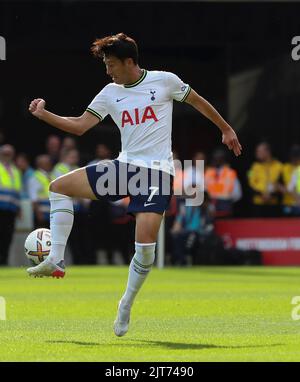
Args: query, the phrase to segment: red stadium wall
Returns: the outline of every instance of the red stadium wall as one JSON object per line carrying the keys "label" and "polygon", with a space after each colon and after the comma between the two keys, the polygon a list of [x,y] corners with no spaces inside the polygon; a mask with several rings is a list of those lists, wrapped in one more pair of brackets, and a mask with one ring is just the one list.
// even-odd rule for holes
{"label": "red stadium wall", "polygon": [[226,248],[235,247],[241,249],[254,249],[258,250],[262,253],[264,265],[300,265],[300,218],[291,218],[287,219],[282,218],[278,219],[246,219],[224,220],[220,220],[216,222],[216,232],[223,238]]}

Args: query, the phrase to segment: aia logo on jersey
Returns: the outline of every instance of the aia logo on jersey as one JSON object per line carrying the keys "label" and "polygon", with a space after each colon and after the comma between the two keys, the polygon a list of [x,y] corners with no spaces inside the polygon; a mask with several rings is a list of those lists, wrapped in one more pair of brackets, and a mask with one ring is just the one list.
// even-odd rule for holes
{"label": "aia logo on jersey", "polygon": [[137,108],[135,108],[133,113],[130,114],[130,112],[126,110],[122,112],[122,129],[126,124],[135,125],[145,123],[147,119],[148,120],[153,119],[156,123],[158,120],[152,107],[151,106],[147,106],[143,112],[141,109],[141,111]]}

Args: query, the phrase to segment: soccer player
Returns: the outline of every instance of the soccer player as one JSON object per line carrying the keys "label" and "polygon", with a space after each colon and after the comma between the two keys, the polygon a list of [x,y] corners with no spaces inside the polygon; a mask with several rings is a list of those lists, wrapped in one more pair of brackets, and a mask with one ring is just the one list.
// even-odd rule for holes
{"label": "soccer player", "polygon": [[[73,207],[72,198],[84,198],[95,199],[106,197],[114,201],[129,196],[128,213],[134,215],[136,220],[135,241],[135,253],[130,264],[127,287],[118,305],[117,317],[114,323],[114,331],[117,336],[123,336],[128,330],[131,307],[154,262],[156,241],[162,218],[172,195],[172,182],[174,171],[171,146],[172,112],[173,100],[189,103],[198,111],[208,118],[221,130],[223,143],[239,157],[242,148],[234,131],[230,126],[219,114],[214,107],[174,74],[170,72],[160,71],[148,71],[139,67],[138,60],[138,47],[134,40],[123,33],[95,40],[91,49],[95,57],[103,59],[107,74],[112,78],[112,82],[105,86],[95,97],[80,117],[64,117],[56,115],[45,109],[45,100],[38,98],[30,102],[29,111],[36,117],[60,130],[80,136],[104,119],[109,113],[120,130],[122,146],[122,150],[115,160],[104,161],[78,169],[56,179],[50,184],[49,197],[51,205],[50,224],[52,243],[50,254],[44,262],[27,270],[30,275],[37,277],[49,276],[60,277],[65,276],[64,255],[65,248],[73,223]],[[114,180],[120,191],[123,176],[127,174],[127,189],[114,195],[110,193],[103,195],[101,185],[101,177],[113,168],[117,171]],[[148,181],[146,192],[136,194],[130,190],[129,183],[140,170]],[[168,195],[163,190],[168,182],[170,190]],[[152,178],[152,171],[159,175]],[[144,165],[140,166],[141,160]]]}

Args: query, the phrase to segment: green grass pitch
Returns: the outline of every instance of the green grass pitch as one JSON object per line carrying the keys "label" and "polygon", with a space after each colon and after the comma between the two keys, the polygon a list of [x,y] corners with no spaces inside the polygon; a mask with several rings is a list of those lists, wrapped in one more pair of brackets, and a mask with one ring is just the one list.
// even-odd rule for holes
{"label": "green grass pitch", "polygon": [[291,304],[292,297],[300,294],[300,268],[282,267],[209,267],[153,269],[136,300],[132,312],[130,329],[126,336],[121,338],[115,337],[112,328],[116,313],[117,303],[127,282],[127,267],[68,267],[65,279],[30,279],[23,268],[0,268],[0,296],[5,297],[7,320],[0,320],[0,361],[167,361],[179,362],[186,361],[300,361],[300,321],[293,320],[291,314],[295,306]]}

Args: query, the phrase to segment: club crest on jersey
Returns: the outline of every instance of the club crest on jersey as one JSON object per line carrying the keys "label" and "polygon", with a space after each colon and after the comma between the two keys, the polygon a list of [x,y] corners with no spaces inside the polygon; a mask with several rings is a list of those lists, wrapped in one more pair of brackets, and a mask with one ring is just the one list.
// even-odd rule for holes
{"label": "club crest on jersey", "polygon": [[153,95],[157,92],[154,90],[150,90],[150,92],[152,96],[151,95],[151,100],[154,101],[155,100],[155,96]]}
{"label": "club crest on jersey", "polygon": [[137,108],[135,108],[133,112],[130,113],[129,111],[125,110],[122,113],[122,125],[121,123],[122,128],[127,124],[134,125],[138,125],[144,123],[148,120],[153,119],[156,123],[158,120],[152,107],[151,106],[147,106],[144,111]]}

